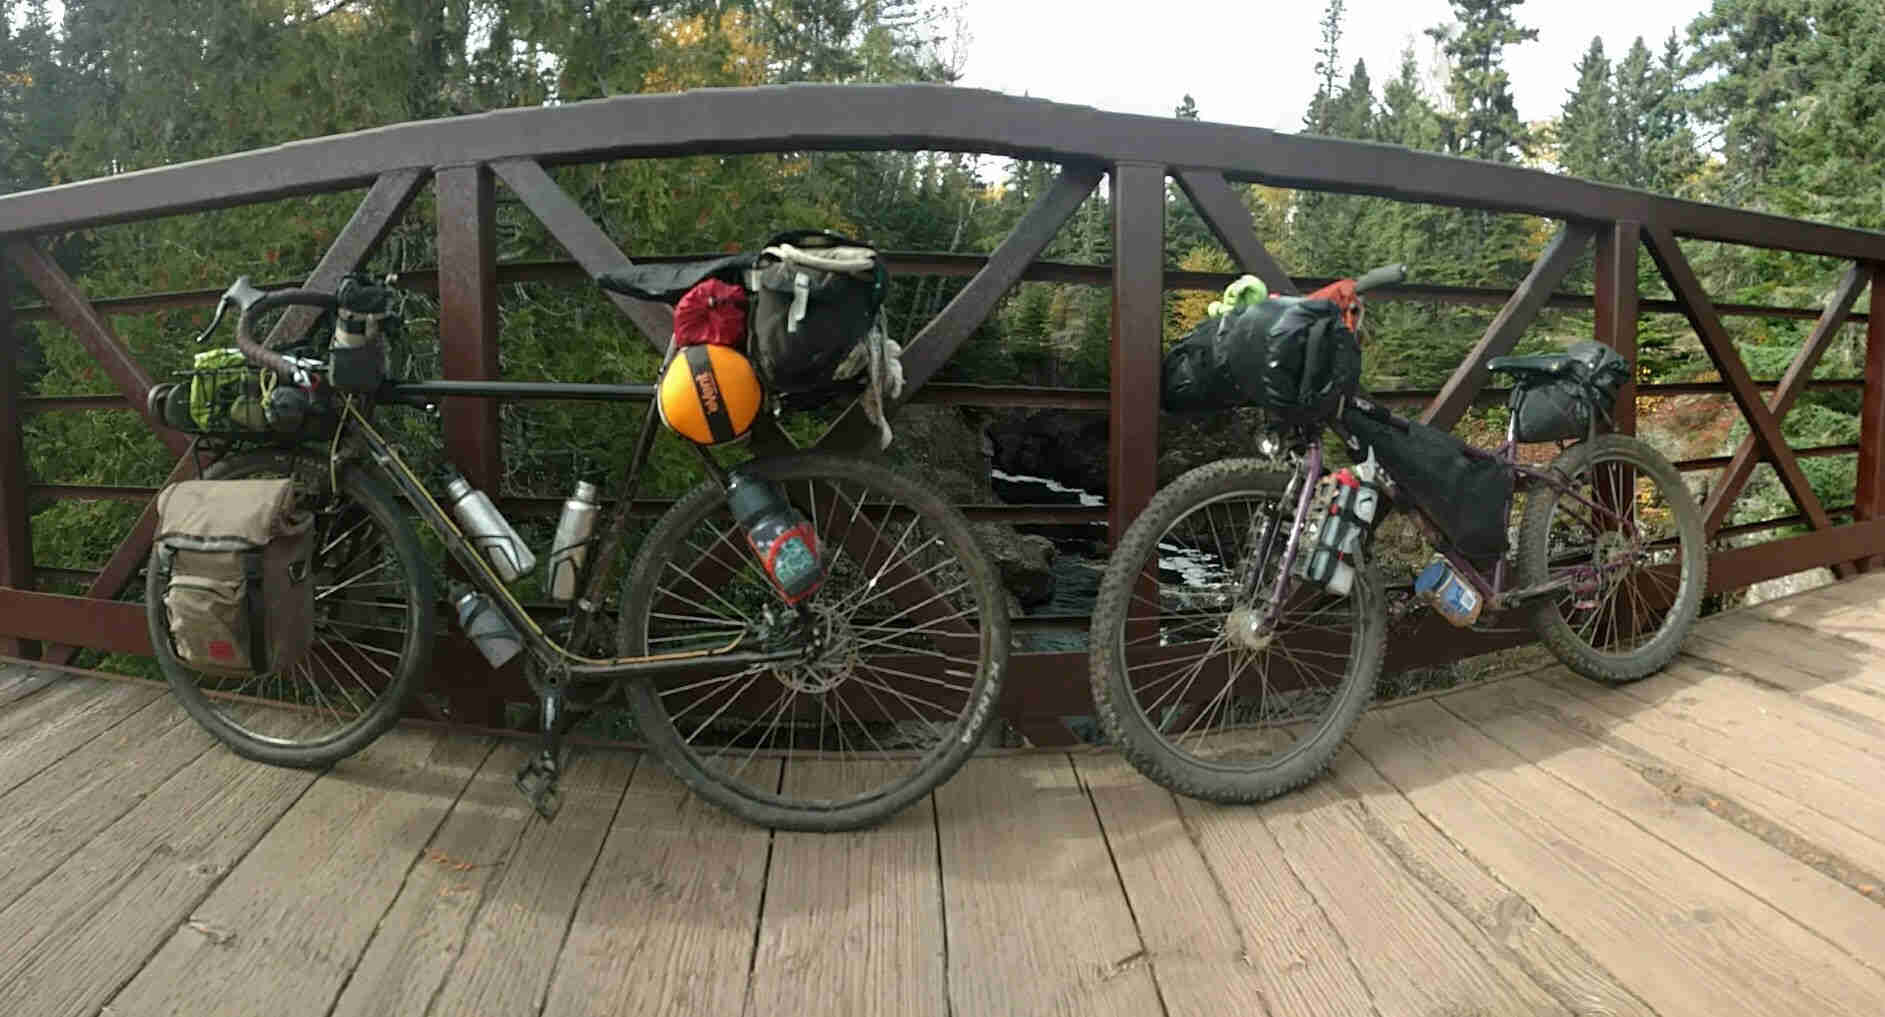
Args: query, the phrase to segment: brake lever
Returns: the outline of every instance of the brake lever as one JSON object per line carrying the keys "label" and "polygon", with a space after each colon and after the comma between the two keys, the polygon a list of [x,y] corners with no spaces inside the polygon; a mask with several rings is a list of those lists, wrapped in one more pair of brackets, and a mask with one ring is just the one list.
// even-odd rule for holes
{"label": "brake lever", "polygon": [[230,304],[234,303],[244,313],[267,294],[251,284],[247,276],[241,276],[219,298],[216,311],[209,326],[195,338],[198,345],[207,342],[220,325]]}

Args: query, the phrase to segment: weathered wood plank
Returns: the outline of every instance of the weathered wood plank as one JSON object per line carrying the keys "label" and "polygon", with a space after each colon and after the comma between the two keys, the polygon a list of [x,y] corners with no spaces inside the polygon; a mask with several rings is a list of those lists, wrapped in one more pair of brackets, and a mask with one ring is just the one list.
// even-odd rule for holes
{"label": "weathered wood plank", "polygon": [[1342,749],[1328,777],[1354,794],[1351,807],[1370,834],[1389,850],[1424,887],[1453,906],[1443,916],[1457,915],[1474,925],[1509,955],[1537,984],[1573,1013],[1614,1017],[1655,1017],[1649,1007],[1626,989],[1582,947],[1540,916],[1537,910],[1437,828],[1353,749]]}
{"label": "weathered wood plank", "polygon": [[210,751],[180,771],[0,913],[0,1002],[0,1013],[56,1017],[90,1017],[144,966],[154,950],[174,935],[199,903],[315,781],[314,773],[264,766],[223,751]]}
{"label": "weathered wood plank", "polygon": [[1869,722],[1841,717],[1794,696],[1718,672],[1705,662],[1679,658],[1662,672],[1618,689],[1630,698],[1736,738],[1772,743],[1776,751],[1791,753],[1813,761],[1823,772],[1875,792],[1885,756],[1885,734]]}
{"label": "weathered wood plank", "polygon": [[[942,1015],[947,1013],[942,893],[933,808],[923,800],[878,827],[851,834],[776,833],[768,872],[765,904],[745,1012],[756,1017],[791,1015]],[[795,797],[837,797],[854,792],[860,781],[891,779],[886,764],[787,761],[784,792]]]}
{"label": "weathered wood plank", "polygon": [[638,754],[613,751],[591,751],[575,755],[560,784],[564,802],[554,822],[530,822],[482,905],[465,944],[430,1013],[435,1017],[533,1015],[541,1012],[571,920],[639,760]]}
{"label": "weathered wood plank", "polygon": [[1447,913],[1451,906],[1417,881],[1347,808],[1350,798],[1328,782],[1317,782],[1259,810],[1285,861],[1310,893],[1345,944],[1380,1014],[1480,1012],[1569,1015],[1570,1011],[1530,979],[1516,961],[1481,930]]}
{"label": "weathered wood plank", "polygon": [[160,697],[163,692],[150,686],[95,680],[73,680],[0,711],[0,793],[15,788]]}
{"label": "weathered wood plank", "polygon": [[1346,945],[1288,865],[1268,829],[1250,808],[1216,806],[1187,799],[1177,800],[1186,825],[1220,885],[1226,888],[1228,903],[1245,943],[1245,959],[1259,971],[1266,1003],[1273,1014],[1367,1014],[1377,1012]]}
{"label": "weathered wood plank", "polygon": [[1685,656],[1712,668],[1735,670],[1765,685],[1786,690],[1804,700],[1834,708],[1845,715],[1877,721],[1876,735],[1885,736],[1885,666],[1874,650],[1859,643],[1737,613],[1732,624],[1698,625],[1683,648]]}
{"label": "weathered wood plank", "polygon": [[[0,707],[15,702],[70,676],[59,671],[22,665],[16,666],[0,665]],[[0,640],[0,649],[4,648],[4,640]]]}
{"label": "weathered wood plank", "polygon": [[1885,981],[1814,934],[1615,813],[1516,756],[1430,700],[1365,715],[1356,732],[1356,747],[1434,823],[1485,863],[1664,1017],[1742,1012],[1872,1013],[1885,1006]]}
{"label": "weathered wood plank", "polygon": [[489,739],[454,738],[436,732],[397,729],[324,774],[168,940],[111,1003],[114,1012],[208,1015],[326,1015],[413,863],[492,746]]}
{"label": "weathered wood plank", "polygon": [[1083,755],[1074,759],[1080,779],[1093,800],[1168,1015],[1264,1014],[1265,959],[1252,955],[1231,912],[1226,893],[1188,833],[1172,794],[1152,783],[1116,755]]}
{"label": "weathered wood plank", "polygon": [[13,900],[138,804],[146,795],[213,746],[213,740],[170,699],[158,699],[0,797],[0,900]]}
{"label": "weathered wood plank", "polygon": [[[1662,731],[1644,722],[1642,713],[1625,719],[1551,683],[1547,678],[1524,691],[1565,721],[1640,765],[1660,770],[1659,779],[1682,785],[1684,795],[1722,812],[1765,839],[1787,845],[1789,852],[1876,899],[1885,882],[1885,839],[1869,835],[1694,750],[1693,740],[1680,729]],[[1787,776],[1755,758],[1737,760],[1736,767],[1756,777],[1785,784]]]}
{"label": "weathered wood plank", "polygon": [[771,833],[745,824],[695,797],[656,764],[638,767],[581,899],[542,1012],[544,1016],[589,1015],[729,1014],[738,1012],[747,991],[748,974],[764,888]]}
{"label": "weathered wood plank", "polygon": [[950,1011],[958,1017],[988,1014],[1158,1014],[1159,1000],[1132,917],[1090,802],[1066,756],[1044,756],[974,760],[935,792],[948,931]]}
{"label": "weathered wood plank", "polygon": [[1531,763],[1581,791],[1833,943],[1858,962],[1876,969],[1885,962],[1885,912],[1874,902],[1696,802],[1683,799],[1678,788],[1653,778],[1575,727],[1555,717],[1525,695],[1526,685],[1502,685],[1435,700],[1443,707]]}
{"label": "weathered wood plank", "polygon": [[514,774],[531,750],[527,742],[505,742],[489,755],[407,877],[396,900],[381,921],[334,1009],[334,1017],[372,1017],[424,1013],[464,948],[473,918],[503,872],[534,812],[514,788]]}
{"label": "weathered wood plank", "polygon": [[1723,732],[1717,727],[1691,719],[1678,709],[1654,706],[1615,691],[1593,687],[1587,682],[1564,673],[1549,672],[1536,676],[1540,682],[1588,701],[1605,713],[1666,740],[1672,740],[1723,769],[1788,798],[1870,838],[1885,841],[1885,801],[1876,792],[1876,779],[1868,791],[1865,772],[1879,773],[1878,761],[1854,758],[1838,746],[1778,744]]}

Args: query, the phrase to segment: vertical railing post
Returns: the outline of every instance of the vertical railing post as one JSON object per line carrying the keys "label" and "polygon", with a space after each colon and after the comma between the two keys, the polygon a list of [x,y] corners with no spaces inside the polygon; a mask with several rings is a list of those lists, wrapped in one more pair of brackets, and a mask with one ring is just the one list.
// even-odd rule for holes
{"label": "vertical railing post", "polygon": [[1162,347],[1163,309],[1165,166],[1123,162],[1112,171],[1111,190],[1114,218],[1114,264],[1110,369],[1109,474],[1108,516],[1110,541],[1115,546],[1156,491],[1159,419],[1159,370]]}
{"label": "vertical railing post", "polygon": [[[18,373],[21,345],[15,327],[12,284],[9,270],[0,263],[0,586],[31,590],[34,584],[27,493],[27,473],[22,440],[21,384]],[[37,642],[15,639],[0,633],[0,655],[38,656]]]}
{"label": "vertical railing post", "polygon": [[[1638,303],[1638,255],[1640,248],[1640,227],[1636,222],[1620,221],[1599,230],[1595,250],[1595,336],[1597,340],[1615,349],[1635,366],[1637,355]],[[1618,395],[1613,426],[1618,433],[1634,435],[1636,430],[1636,381],[1634,373]]]}
{"label": "vertical railing post", "polygon": [[[482,164],[439,167],[434,178],[437,198],[439,325],[442,372],[447,380],[496,380],[499,376],[497,293],[495,277],[495,184],[490,168]],[[501,494],[502,468],[498,403],[493,399],[445,398],[442,423],[446,456],[474,486],[497,498]],[[439,647],[437,668],[447,684],[455,719],[497,727],[505,721],[501,689],[511,682],[507,676],[490,672],[469,645],[449,636]]]}
{"label": "vertical railing post", "polygon": [[[434,176],[437,195],[439,326],[442,370],[446,380],[496,380],[499,376],[494,179],[487,165],[479,164],[439,168]],[[443,403],[444,437],[447,455],[472,484],[497,498],[502,474],[498,404],[490,399],[446,398]]]}
{"label": "vertical railing post", "polygon": [[[1855,497],[1855,519],[1862,521],[1885,517],[1885,300],[1880,299],[1881,286],[1885,284],[1885,263],[1874,264],[1867,322],[1864,386],[1860,417],[1861,431],[1859,443]],[[1874,553],[1860,559],[1859,565],[1868,570],[1885,561],[1885,556]],[[1885,550],[1867,547],[1866,551]]]}

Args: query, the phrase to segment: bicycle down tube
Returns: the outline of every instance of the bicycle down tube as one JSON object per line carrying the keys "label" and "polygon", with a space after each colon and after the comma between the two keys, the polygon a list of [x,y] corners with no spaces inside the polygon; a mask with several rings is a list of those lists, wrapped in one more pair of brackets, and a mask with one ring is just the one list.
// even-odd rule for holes
{"label": "bicycle down tube", "polygon": [[758,651],[736,649],[747,637],[741,636],[719,649],[644,657],[596,659],[576,654],[546,635],[450,517],[387,441],[358,410],[349,405],[347,413],[375,463],[392,480],[402,496],[443,539],[453,558],[470,574],[481,591],[492,596],[500,613],[525,636],[525,642],[543,665],[558,668],[566,666],[573,677],[624,678],[651,676],[679,676],[707,671],[735,671],[754,666],[784,662],[802,656],[802,649]]}

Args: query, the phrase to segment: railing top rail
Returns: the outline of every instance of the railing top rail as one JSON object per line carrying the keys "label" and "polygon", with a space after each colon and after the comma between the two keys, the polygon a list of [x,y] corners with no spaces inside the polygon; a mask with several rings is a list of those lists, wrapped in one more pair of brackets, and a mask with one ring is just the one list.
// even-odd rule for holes
{"label": "railing top rail", "polygon": [[1885,234],[1676,199],[1526,168],[1488,163],[1374,143],[1279,133],[1265,129],[1110,112],[989,91],[930,85],[802,85],[611,97],[551,107],[522,108],[388,126],[0,197],[0,235],[80,228],[365,186],[387,170],[527,158],[554,164],[621,158],[816,150],[920,150],[969,151],[1066,163],[1139,163],[1221,171],[1231,179],[1578,220],[1658,222],[1677,235],[1848,258],[1885,259]]}

